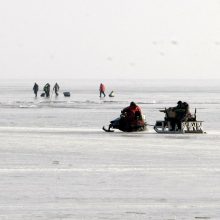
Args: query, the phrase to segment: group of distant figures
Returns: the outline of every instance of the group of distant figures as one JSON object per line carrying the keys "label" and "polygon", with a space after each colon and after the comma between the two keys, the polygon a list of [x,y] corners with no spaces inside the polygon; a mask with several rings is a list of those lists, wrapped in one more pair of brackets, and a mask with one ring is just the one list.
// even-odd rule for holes
{"label": "group of distant figures", "polygon": [[[50,85],[48,82],[43,88],[44,93],[41,94],[41,97],[47,96],[45,97],[49,98],[50,96]],[[53,92],[54,91],[56,96],[57,96],[60,94],[58,93],[60,88],[58,84],[56,82],[53,88]],[[33,89],[35,96],[36,97],[37,97],[39,89],[39,85],[36,83],[35,82]]]}
{"label": "group of distant figures", "polygon": [[[106,95],[105,93],[106,89],[104,84],[102,83],[101,82],[99,89],[100,95],[100,99],[102,96],[102,94],[104,98]],[[109,97],[114,97],[115,95],[114,96],[114,91],[111,91],[109,95]]]}
{"label": "group of distant figures", "polygon": [[[50,85],[48,82],[43,88],[44,93],[41,94],[41,97],[45,97],[46,96],[47,98],[50,97]],[[105,92],[106,90],[105,85],[101,83],[99,89],[100,95],[100,99],[103,95],[104,98],[106,96]],[[60,94],[58,93],[60,88],[58,84],[59,83],[55,83],[54,88],[53,86],[53,91],[54,91],[56,96],[57,96]],[[39,85],[36,83],[35,82],[33,89],[35,96],[36,97],[37,97],[39,89]],[[115,95],[114,96],[114,91],[111,91],[109,95],[109,97],[114,97]],[[64,96],[65,94],[67,92],[64,92]]]}

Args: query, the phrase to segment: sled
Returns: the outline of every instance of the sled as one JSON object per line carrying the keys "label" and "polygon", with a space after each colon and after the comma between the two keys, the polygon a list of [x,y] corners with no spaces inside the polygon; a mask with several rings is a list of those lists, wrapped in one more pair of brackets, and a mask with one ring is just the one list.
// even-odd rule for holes
{"label": "sled", "polygon": [[65,98],[66,97],[70,97],[71,93],[70,95],[70,92],[63,92]]}
{"label": "sled", "polygon": [[186,133],[199,134],[205,133],[203,130],[203,121],[190,121],[182,122],[181,124],[181,128],[179,129],[178,130],[177,125],[173,130],[169,121],[156,121],[154,128],[154,129],[157,133],[164,134],[182,134]]}

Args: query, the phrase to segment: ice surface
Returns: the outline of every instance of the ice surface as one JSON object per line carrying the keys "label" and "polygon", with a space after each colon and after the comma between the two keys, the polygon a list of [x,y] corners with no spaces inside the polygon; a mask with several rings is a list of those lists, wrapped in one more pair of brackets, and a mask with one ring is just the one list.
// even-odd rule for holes
{"label": "ice surface", "polygon": [[[11,88],[9,94],[0,91],[0,189],[0,219],[26,220],[45,219],[65,220],[74,219],[140,219],[165,220],[220,219],[220,128],[219,124],[220,114],[220,97],[218,89],[206,86],[203,90],[189,87],[189,91],[180,87],[177,94],[172,91],[163,92],[167,86],[159,86],[155,88],[149,88],[149,82],[141,82],[142,89],[137,90],[128,83],[121,87],[114,100],[99,100],[96,88],[88,92],[89,101],[87,101],[87,94],[76,87],[76,93],[67,100],[60,96],[51,105],[50,101],[42,98],[34,99],[31,90],[32,84],[25,84],[12,89],[9,82],[6,87]],[[106,133],[101,130],[102,126],[118,115],[121,109],[131,101],[136,99],[140,102],[150,124],[164,116],[157,110],[172,105],[180,99],[188,101],[192,107],[198,107],[198,118],[206,121],[204,127],[208,134],[202,135],[158,135],[150,127],[148,131],[141,133],[124,133],[120,132]],[[29,92],[27,86],[31,87]],[[30,106],[25,108],[20,106]]]}

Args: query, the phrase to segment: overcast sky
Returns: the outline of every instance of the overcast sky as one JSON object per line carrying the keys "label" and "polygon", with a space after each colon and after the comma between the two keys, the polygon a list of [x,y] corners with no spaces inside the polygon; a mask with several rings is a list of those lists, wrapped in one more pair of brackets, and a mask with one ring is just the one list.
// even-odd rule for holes
{"label": "overcast sky", "polygon": [[102,79],[109,78],[220,78],[220,0],[215,0],[6,0],[0,2],[0,78],[98,78]]}

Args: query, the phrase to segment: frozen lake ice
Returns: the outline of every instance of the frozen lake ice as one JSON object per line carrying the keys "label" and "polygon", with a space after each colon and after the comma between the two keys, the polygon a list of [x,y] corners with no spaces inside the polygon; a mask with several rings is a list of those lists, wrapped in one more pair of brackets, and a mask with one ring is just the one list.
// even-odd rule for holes
{"label": "frozen lake ice", "polygon": [[[61,95],[57,98],[48,99],[42,98],[34,99],[32,92],[32,82],[15,82],[0,82],[0,144],[0,219],[26,220],[33,219],[65,219],[142,219],[161,220],[220,219],[220,128],[219,124],[220,116],[220,89],[219,82],[201,82],[197,88],[192,81],[182,86],[175,82],[140,81],[119,83],[112,81],[106,83],[108,89],[115,91],[116,97],[112,99],[99,100],[97,89],[98,82],[87,82],[87,90],[81,88],[82,82],[60,82],[62,91],[70,90],[72,95],[68,100]],[[158,110],[165,107],[174,106],[178,100],[188,101],[192,109],[197,108],[198,118],[205,121],[204,128],[208,134],[200,135],[160,135],[155,133],[150,126],[148,131],[140,133],[124,133],[120,132],[104,133],[101,129],[103,125],[119,115],[122,108],[128,105],[130,101],[136,101],[140,105],[147,117],[147,121],[151,124],[164,117]]]}

